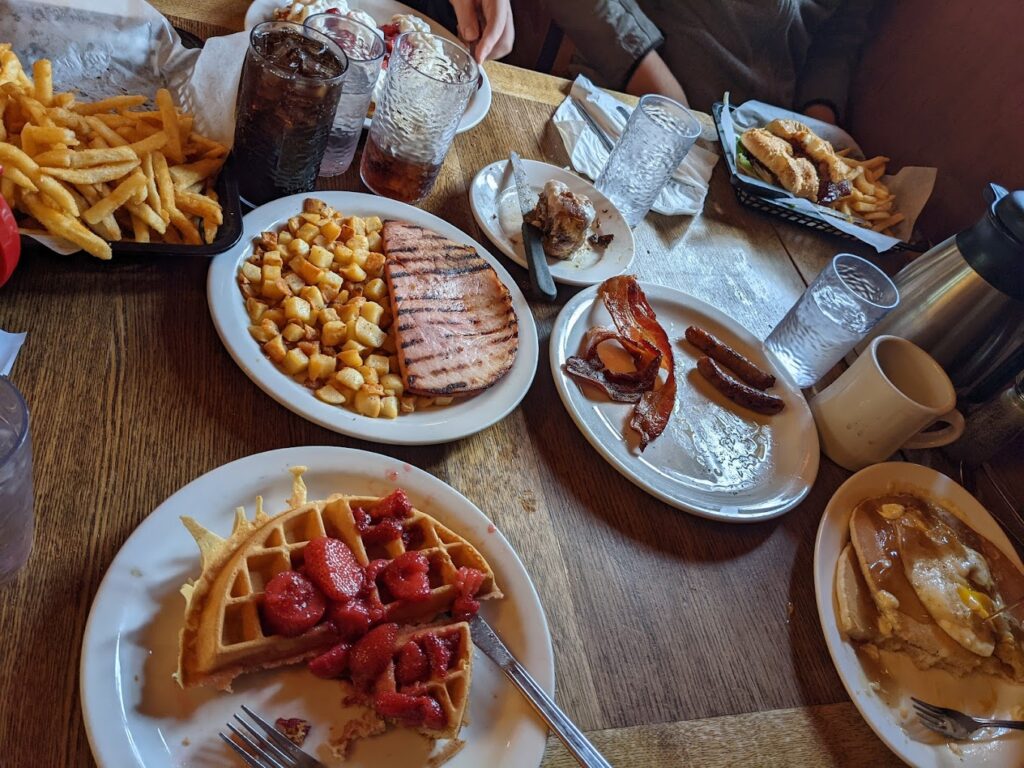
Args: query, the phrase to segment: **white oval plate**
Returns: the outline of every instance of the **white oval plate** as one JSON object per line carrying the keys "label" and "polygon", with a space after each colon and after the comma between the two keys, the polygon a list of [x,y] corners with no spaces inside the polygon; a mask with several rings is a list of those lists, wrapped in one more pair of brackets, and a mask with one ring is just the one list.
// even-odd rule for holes
{"label": "white oval plate", "polygon": [[[516,553],[478,508],[452,488],[426,472],[392,458],[341,447],[297,447],[258,454],[226,464],[194,480],[161,504],[130,536],[112,562],[94,600],[83,641],[80,683],[83,714],[93,755],[101,768],[235,765],[235,760],[217,734],[244,703],[266,718],[301,717],[314,724],[306,749],[333,766],[318,747],[326,741],[330,727],[342,724],[340,684],[315,678],[302,666],[251,674],[236,681],[232,694],[203,688],[182,691],[170,677],[176,668],[178,635],[185,608],[179,586],[199,574],[198,548],[178,519],[186,513],[222,536],[230,532],[234,508],[244,504],[251,519],[256,495],[263,495],[268,513],[283,510],[292,487],[288,467],[305,465],[310,498],[324,498],[334,492],[381,495],[398,486],[405,488],[414,504],[475,543],[493,568],[505,599],[484,604],[483,614],[546,691],[554,691],[553,653],[547,623],[535,589]],[[525,701],[487,658],[475,651],[464,748],[448,765],[452,768],[498,765],[538,766],[545,750],[546,732]],[[425,764],[427,741],[410,733],[397,731],[359,743],[344,766],[359,768],[382,765],[404,768]]]}
{"label": "white oval plate", "polygon": [[[779,516],[798,504],[808,494],[818,471],[819,452],[816,428],[803,396],[785,371],[769,362],[759,341],[738,323],[711,306],[680,291],[648,283],[640,284],[672,344],[676,366],[677,394],[674,412],[664,432],[640,454],[628,422],[634,406],[611,401],[594,386],[583,384],[567,375],[561,367],[567,358],[580,352],[584,334],[595,325],[612,326],[611,317],[597,296],[597,286],[581,291],[564,307],[555,322],[551,337],[550,363],[556,386],[566,409],[586,438],[613,467],[642,489],[671,506],[705,517],[728,522],[755,522]],[[771,392],[783,398],[787,407],[775,416],[762,416],[736,406],[715,390],[696,372],[697,351],[682,339],[688,325],[701,326],[778,378]]]}
{"label": "white oval plate", "polygon": [[852,644],[841,637],[836,618],[834,592],[836,566],[840,553],[849,540],[849,521],[853,508],[863,500],[894,491],[916,491],[944,505],[1021,567],[1021,562],[1001,528],[983,506],[958,483],[932,469],[911,463],[889,462],[864,468],[845,481],[830,499],[821,520],[816,538],[813,567],[817,604],[821,625],[834,665],[850,697],[870,727],[889,748],[908,764],[922,768],[946,768],[953,765],[986,768],[1024,765],[1024,732],[1008,732],[1000,738],[974,742],[948,742],[915,722],[909,696],[935,704],[970,711],[974,702],[983,697],[1004,704],[1003,716],[1007,715],[1011,702],[1019,706],[1024,702],[1024,686],[990,678],[956,678],[941,670],[918,671],[908,659],[886,653],[889,669],[907,697],[898,709],[891,708],[874,691]]}
{"label": "white oval plate", "polygon": [[[356,0],[348,3],[349,7],[366,12],[380,25],[389,22],[394,14],[405,14],[412,15],[422,19],[429,25],[433,33],[464,46],[462,42],[446,28],[417,10],[395,0]],[[456,132],[463,133],[475,127],[487,116],[492,100],[492,91],[486,71],[480,66],[481,79],[480,86],[471,97]],[[289,0],[254,0],[249,7],[244,18],[244,28],[247,32],[261,22],[272,20],[275,9],[286,6]],[[364,128],[369,129],[371,120],[367,117],[364,121]]]}
{"label": "white oval plate", "polygon": [[[522,160],[528,183],[535,194],[539,195],[548,180],[564,182],[573,193],[585,195],[591,200],[597,213],[597,231],[601,234],[613,234],[614,238],[607,248],[601,249],[585,244],[571,260],[547,259],[553,279],[557,282],[572,285],[595,285],[628,269],[633,259],[635,248],[632,232],[616,207],[588,181],[565,169],[539,161]],[[523,220],[510,163],[503,159],[487,166],[475,176],[469,191],[471,207],[475,220],[495,246],[518,265],[527,268],[521,233]]]}
{"label": "white oval plate", "polygon": [[[421,209],[378,196],[352,192],[318,191],[282,198],[255,209],[244,217],[244,231],[237,245],[213,258],[208,275],[208,304],[218,334],[236,363],[264,392],[298,415],[335,432],[371,441],[405,445],[442,443],[466,437],[494,424],[510,413],[524,397],[535,375],[538,356],[538,340],[533,315],[526,300],[512,278],[487,249],[454,226]],[[400,219],[429,228],[457,242],[471,245],[495,270],[510,292],[519,324],[519,348],[512,369],[491,388],[464,401],[405,414],[393,419],[368,418],[343,407],[329,405],[317,399],[312,392],[279,370],[264,354],[248,332],[249,319],[235,278],[241,262],[251,253],[252,241],[262,231],[276,229],[302,210],[302,203],[308,196],[320,199],[345,214]]]}

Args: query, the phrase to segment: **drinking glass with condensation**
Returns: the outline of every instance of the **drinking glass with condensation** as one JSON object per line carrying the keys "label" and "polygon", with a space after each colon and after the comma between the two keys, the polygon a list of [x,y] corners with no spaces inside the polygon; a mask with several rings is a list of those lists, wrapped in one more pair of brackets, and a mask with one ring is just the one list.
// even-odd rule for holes
{"label": "drinking glass with condensation", "polygon": [[765,346],[792,375],[798,385],[803,388],[814,384],[837,363],[889,312],[899,304],[899,292],[893,282],[878,268],[863,258],[850,254],[838,254],[832,259],[765,340]]}
{"label": "drinking glass with condensation", "polygon": [[466,50],[445,38],[419,32],[409,32],[396,39],[388,64],[387,76],[381,96],[376,106],[361,161],[360,174],[365,185],[375,193],[409,203],[419,202],[433,187],[470,98],[477,88],[479,76],[477,64]]}
{"label": "drinking glass with condensation", "polygon": [[264,22],[253,28],[242,70],[236,104],[236,121],[233,152],[238,170],[240,195],[249,204],[258,205],[286,195],[312,191],[333,123],[348,63],[346,56],[336,43],[318,31],[293,22]]}
{"label": "drinking glass with condensation", "polygon": [[28,408],[22,396],[7,377],[0,376],[0,585],[12,580],[27,561],[32,545],[34,527],[33,506],[32,458]]}
{"label": "drinking glass with condensation", "polygon": [[663,188],[700,135],[701,125],[695,116],[681,104],[660,95],[647,95],[642,97],[632,113],[604,168],[595,183],[596,188],[612,201],[630,227],[635,227],[650,209]]}
{"label": "drinking glass with condensation", "polygon": [[325,35],[335,42],[347,56],[348,65],[327,146],[320,167],[320,175],[327,177],[343,174],[351,165],[378,78],[382,77],[382,62],[386,47],[378,31],[356,20],[331,13],[315,14],[306,19],[305,25]]}

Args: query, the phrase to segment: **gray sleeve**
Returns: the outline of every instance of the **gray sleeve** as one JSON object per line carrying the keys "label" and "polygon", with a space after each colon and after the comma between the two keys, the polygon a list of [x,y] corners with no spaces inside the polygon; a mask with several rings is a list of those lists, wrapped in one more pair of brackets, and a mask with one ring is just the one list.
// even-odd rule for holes
{"label": "gray sleeve", "polygon": [[573,43],[580,54],[604,81],[597,84],[623,90],[640,60],[650,51],[660,46],[665,41],[660,31],[641,10],[634,0],[547,0],[547,7],[553,19]]}
{"label": "gray sleeve", "polygon": [[876,0],[847,0],[815,33],[804,65],[798,77],[795,102],[795,107],[800,110],[815,102],[826,103],[835,110],[837,117],[841,122],[846,110],[849,88],[861,50],[871,30],[868,20]]}

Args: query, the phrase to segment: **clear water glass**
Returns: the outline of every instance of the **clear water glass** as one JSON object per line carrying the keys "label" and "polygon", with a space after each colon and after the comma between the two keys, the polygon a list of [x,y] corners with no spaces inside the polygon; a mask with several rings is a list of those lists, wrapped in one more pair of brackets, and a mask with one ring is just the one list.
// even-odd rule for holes
{"label": "clear water glass", "polygon": [[808,387],[815,383],[837,363],[887,314],[899,304],[899,290],[882,271],[867,260],[851,254],[837,254],[823,270],[767,338],[764,344],[789,371],[800,387]]}
{"label": "clear water glass", "polygon": [[642,97],[630,117],[604,168],[595,183],[596,188],[611,200],[619,210],[630,227],[635,227],[648,212],[661,191],[701,133],[700,123],[686,108],[677,102],[659,95],[647,95]]}
{"label": "clear water glass", "polygon": [[32,546],[34,526],[33,508],[32,457],[28,409],[24,399],[8,378],[0,376],[0,585],[10,581],[26,563]]}
{"label": "clear water glass", "polygon": [[360,172],[363,183],[374,193],[409,203],[418,202],[430,192],[454,138],[456,130],[471,97],[478,87],[479,72],[476,62],[464,48],[442,37],[418,32],[402,34],[395,42],[388,64],[386,80],[376,106],[361,161]]}
{"label": "clear water glass", "polygon": [[333,40],[347,56],[349,65],[342,86],[341,93],[327,145],[319,170],[321,176],[329,177],[344,173],[351,165],[364,124],[377,80],[382,76],[382,62],[386,47],[381,33],[376,29],[353,19],[330,13],[323,13],[307,17],[305,24]]}

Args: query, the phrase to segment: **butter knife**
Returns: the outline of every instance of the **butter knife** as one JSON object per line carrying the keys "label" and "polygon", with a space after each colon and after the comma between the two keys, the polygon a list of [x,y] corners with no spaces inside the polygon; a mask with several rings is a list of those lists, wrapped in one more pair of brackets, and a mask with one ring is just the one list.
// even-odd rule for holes
{"label": "butter knife", "polygon": [[471,632],[474,644],[497,665],[518,689],[580,764],[586,768],[613,768],[579,729],[565,714],[532,677],[529,673],[509,651],[486,621],[477,615],[470,622]]}
{"label": "butter knife", "polygon": [[529,186],[521,160],[517,153],[511,152],[510,161],[515,181],[518,200],[524,219],[522,227],[523,246],[528,267],[531,291],[536,299],[556,300],[557,292],[546,258],[541,241],[543,234],[539,228],[526,222],[525,216],[534,208],[536,197]]}

